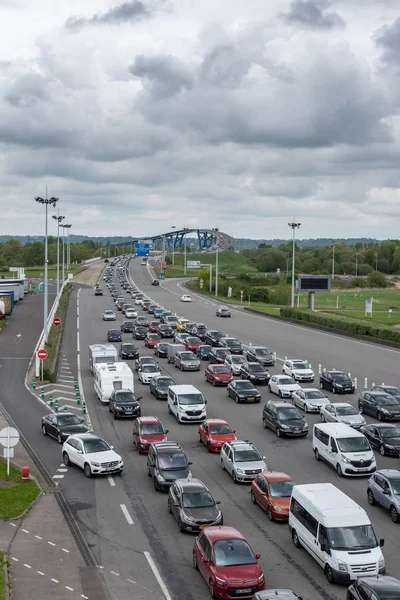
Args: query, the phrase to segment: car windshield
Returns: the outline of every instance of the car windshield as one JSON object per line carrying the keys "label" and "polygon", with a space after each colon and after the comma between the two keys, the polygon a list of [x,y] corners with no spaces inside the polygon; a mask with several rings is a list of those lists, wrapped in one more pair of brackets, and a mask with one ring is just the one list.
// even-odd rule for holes
{"label": "car windshield", "polygon": [[226,344],[229,346],[239,346],[240,344],[241,343],[237,340],[233,338],[228,338],[230,339],[226,339]]}
{"label": "car windshield", "polygon": [[244,381],[238,381],[236,384],[236,389],[239,391],[244,391],[248,390],[251,391],[255,391],[253,386],[250,382]]}
{"label": "car windshield", "polygon": [[390,481],[394,495],[400,495],[400,479],[391,479]]}
{"label": "car windshield", "polygon": [[77,425],[81,424],[81,422],[79,418],[75,415],[63,415],[65,416],[60,416],[58,419],[58,425],[62,427],[72,425]]}
{"label": "car windshield", "polygon": [[179,395],[179,403],[182,405],[190,405],[203,404],[204,402],[203,396],[200,394],[192,393],[194,394],[183,395],[185,394]]}
{"label": "car windshield", "polygon": [[149,334],[148,337],[149,340],[158,340],[160,339],[158,335],[156,334]]}
{"label": "car windshield", "polygon": [[131,321],[125,321],[124,324],[125,328],[126,326],[130,327],[133,327],[134,325],[135,324]]}
{"label": "car windshield", "polygon": [[362,437],[346,438],[341,438],[337,439],[337,444],[340,451],[344,453],[351,452],[361,452],[370,451],[370,446],[368,440],[363,435]]}
{"label": "car windshield", "polygon": [[199,492],[183,493],[183,508],[206,508],[215,506],[215,501],[210,492],[206,491]]}
{"label": "car windshield", "polygon": [[260,461],[263,459],[262,458],[256,449],[249,449],[247,450],[237,450],[234,452],[235,462],[243,462]]}
{"label": "car windshield", "polygon": [[285,421],[296,420],[302,419],[301,413],[294,407],[290,407],[292,408],[288,408],[280,409],[278,411],[278,417],[281,421]]}
{"label": "car windshield", "polygon": [[216,356],[225,357],[230,353],[228,349],[220,348],[219,349],[215,349],[215,352]]}
{"label": "car windshield", "polygon": [[142,424],[140,427],[140,434],[143,435],[163,434],[164,432],[163,426],[159,423],[148,423],[146,424]]}
{"label": "car windshield", "polygon": [[199,338],[195,337],[188,337],[186,340],[187,343],[190,344],[201,344],[201,340]]}
{"label": "car windshield", "polygon": [[196,361],[198,360],[194,354],[189,352],[181,355],[181,359],[187,361]]}
{"label": "car windshield", "polygon": [[162,351],[167,351],[167,344],[165,343],[160,343],[158,344],[157,345],[159,350]]}
{"label": "car windshield", "polygon": [[369,549],[377,547],[377,540],[372,527],[369,523],[368,525],[350,527],[328,528],[327,530],[330,547],[335,550],[342,550],[344,551],[360,549]]}
{"label": "car windshield", "polygon": [[243,565],[256,564],[256,559],[250,547],[246,541],[242,539],[226,539],[224,540],[219,540],[215,542],[214,547],[215,564],[219,567],[226,567]]}
{"label": "car windshield", "polygon": [[220,366],[222,367],[215,367],[213,370],[214,373],[217,374],[230,374],[230,370],[226,367]]}
{"label": "car windshield", "polygon": [[399,404],[397,400],[393,397],[387,396],[389,397],[381,397],[378,399],[381,406],[394,406],[394,405],[398,406]]}
{"label": "car windshield", "polygon": [[346,374],[342,373],[336,373],[331,375],[334,381],[338,381],[344,383],[346,383],[350,381],[348,376]]}
{"label": "car windshield", "polygon": [[185,468],[187,464],[186,456],[181,452],[177,453],[172,452],[170,453],[163,453],[158,456],[158,465],[160,470],[175,470]]}
{"label": "car windshield", "polygon": [[383,438],[395,438],[400,437],[400,428],[395,427],[391,427],[393,428],[381,429],[380,431]]}
{"label": "car windshield", "polygon": [[216,340],[220,340],[223,336],[224,335],[220,332],[216,331],[210,331],[209,334],[212,338]]}
{"label": "car windshield", "polygon": [[158,368],[156,365],[152,364],[145,364],[141,367],[141,371],[145,373],[154,373],[158,372]]}
{"label": "car windshield", "polygon": [[115,335],[119,336],[120,334],[121,333],[117,330],[109,330],[109,335]]}
{"label": "car windshield", "polygon": [[167,389],[169,386],[174,385],[175,385],[175,383],[172,379],[168,378],[160,378],[162,379],[157,379],[157,387],[160,389]]}
{"label": "car windshield", "polygon": [[125,352],[134,352],[135,350],[135,346],[132,344],[126,344],[126,343],[122,345],[122,350]]}
{"label": "car windshield", "polygon": [[325,398],[324,394],[321,391],[317,390],[311,390],[305,392],[305,396],[306,398],[311,400],[314,399],[320,399]]}
{"label": "car windshield", "polygon": [[109,310],[108,310],[103,313],[106,315],[114,315],[113,311]]}
{"label": "car windshield", "polygon": [[94,440],[86,441],[84,443],[84,450],[85,454],[88,454],[101,452],[108,451],[111,449],[109,445],[103,440],[101,439],[92,439]]}
{"label": "car windshield", "polygon": [[140,365],[142,366],[146,364],[156,364],[157,361],[154,358],[150,357],[142,357],[139,361]]}
{"label": "car windshield", "polygon": [[342,416],[348,416],[355,415],[359,414],[357,410],[353,407],[349,405],[349,406],[336,407],[336,411],[337,415]]}
{"label": "car windshield", "polygon": [[233,433],[229,425],[225,424],[217,424],[215,425],[211,425],[209,429],[210,430],[210,434],[215,435],[229,434]]}
{"label": "car windshield", "polygon": [[384,390],[387,393],[395,395],[400,395],[400,392],[399,388],[393,387],[385,387]]}
{"label": "car windshield", "polygon": [[209,353],[211,350],[211,346],[205,345],[204,345],[200,347],[200,351],[203,353]]}
{"label": "car windshield", "polygon": [[170,331],[171,328],[168,325],[162,324],[158,326],[161,331]]}
{"label": "car windshield", "polygon": [[260,357],[265,357],[270,355],[270,353],[268,350],[263,348],[260,348],[255,350],[255,354]]}
{"label": "car windshield", "polygon": [[271,496],[274,497],[287,498],[291,496],[292,490],[294,485],[294,481],[284,481],[282,482],[274,482],[269,484],[270,492]]}
{"label": "car windshield", "polygon": [[257,364],[249,364],[249,371],[254,373],[255,372],[264,372],[264,369],[261,364],[260,366],[257,362]]}
{"label": "car windshield", "polygon": [[240,355],[239,356],[235,355],[231,357],[230,361],[231,363],[236,365],[240,364],[244,364],[246,361],[245,357]]}
{"label": "car windshield", "polygon": [[145,327],[141,326],[137,326],[135,329],[137,333],[141,334],[145,334],[147,330],[146,329]]}
{"label": "car windshield", "polygon": [[278,385],[291,385],[295,384],[295,383],[294,379],[290,377],[284,378],[283,377],[278,380]]}

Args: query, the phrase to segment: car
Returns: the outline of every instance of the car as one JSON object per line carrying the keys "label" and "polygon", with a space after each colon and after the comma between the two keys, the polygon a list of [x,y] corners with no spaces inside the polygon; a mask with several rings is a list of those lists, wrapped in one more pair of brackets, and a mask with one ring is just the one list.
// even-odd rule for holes
{"label": "car", "polygon": [[140,305],[141,301],[144,299],[144,295],[142,294],[137,294],[135,297],[135,305]]}
{"label": "car", "polygon": [[125,342],[121,344],[119,351],[119,356],[122,360],[127,359],[135,359],[139,357],[139,351],[137,347],[132,343],[129,342]]}
{"label": "car", "polygon": [[79,418],[73,412],[65,412],[61,413],[52,413],[42,417],[41,423],[41,427],[43,435],[48,435],[54,438],[61,444],[72,434],[79,433],[86,433],[88,429],[83,418]]}
{"label": "car", "polygon": [[159,419],[154,416],[144,416],[136,418],[133,424],[133,442],[139,454],[148,453],[150,445],[155,442],[162,442],[167,440],[168,429],[165,429]]}
{"label": "car", "polygon": [[156,399],[167,399],[169,386],[176,385],[176,383],[172,377],[161,375],[157,375],[151,379],[150,384],[150,392],[154,395]]}
{"label": "car", "polygon": [[95,290],[95,296],[103,296],[103,291],[100,287],[96,287]]}
{"label": "car", "polygon": [[109,401],[109,412],[113,414],[114,420],[125,417],[131,418],[141,416],[141,407],[140,403],[141,397],[136,397],[132,391],[127,389],[119,389],[112,391]]}
{"label": "car", "polygon": [[135,319],[138,315],[137,311],[133,308],[127,308],[125,311],[125,315],[127,319]]}
{"label": "car", "polygon": [[196,354],[200,360],[209,360],[210,357],[211,347],[210,345],[204,345],[204,344],[196,348]]}
{"label": "car", "polygon": [[150,322],[148,318],[144,316],[139,316],[136,318],[135,325],[144,327],[148,328]]}
{"label": "car", "polygon": [[155,279],[153,279],[151,283],[152,286],[159,286],[160,284],[159,280]]}
{"label": "car", "polygon": [[149,332],[153,333],[157,333],[158,325],[159,327],[159,322],[155,320],[153,320],[149,322],[148,328]]}
{"label": "car", "polygon": [[373,505],[377,503],[390,512],[391,519],[395,524],[400,522],[400,469],[381,469],[383,470],[378,470],[369,478],[368,483],[367,496],[369,504]]}
{"label": "car", "polygon": [[372,390],[370,391],[379,391],[384,392],[394,397],[398,400],[400,401],[400,389],[397,387],[383,384],[381,385],[376,385],[370,389]]}
{"label": "car", "polygon": [[355,385],[351,378],[346,373],[339,371],[325,371],[321,373],[320,378],[320,388],[329,390],[333,393],[354,393],[355,389]]}
{"label": "car", "polygon": [[185,294],[181,296],[180,301],[183,302],[191,302],[192,300],[190,295]]}
{"label": "car", "polygon": [[200,572],[207,584],[211,598],[216,598],[227,600],[234,598],[253,599],[256,592],[264,590],[265,586],[265,578],[262,570],[257,561],[261,555],[254,553],[244,536],[236,528],[223,526],[211,526],[205,528],[196,539],[193,551],[193,564]]}
{"label": "car", "polygon": [[347,403],[329,403],[322,407],[320,411],[321,419],[322,422],[339,422],[347,424],[356,429],[360,429],[366,422],[365,420],[353,406]]}
{"label": "car", "polygon": [[154,304],[150,304],[150,306],[149,306],[147,311],[149,314],[153,314],[153,316],[155,311],[158,307],[158,305]]}
{"label": "car", "polygon": [[221,503],[215,500],[211,493],[202,481],[198,479],[192,478],[189,480],[178,480],[173,483],[169,489],[168,502],[168,512],[174,516],[178,524],[178,527],[181,532],[200,532],[206,527],[216,525],[223,526],[223,516],[217,505]]}
{"label": "car", "polygon": [[154,346],[154,354],[160,358],[167,358],[168,354],[168,344],[164,342],[160,342]]}
{"label": "car", "polygon": [[235,400],[236,403],[260,403],[261,399],[261,394],[254,386],[250,381],[246,380],[233,380],[228,384],[227,391],[227,395]]}
{"label": "car", "polygon": [[122,312],[126,317],[126,310],[133,309],[134,311],[132,304],[128,303],[124,303],[122,306]]}
{"label": "car", "polygon": [[228,385],[232,381],[233,377],[230,369],[224,365],[214,364],[209,364],[205,370],[205,380],[215,386],[219,385],[222,386]]}
{"label": "car", "polygon": [[224,364],[225,360],[228,355],[230,355],[230,351],[228,349],[224,348],[212,347],[210,354],[210,363],[213,364]]}
{"label": "car", "polygon": [[189,322],[189,320],[187,319],[181,318],[177,321],[176,328],[178,331],[182,331],[182,330],[184,324]]}
{"label": "car", "polygon": [[136,340],[144,340],[146,336],[148,331],[146,327],[135,325],[133,336]]}
{"label": "car", "polygon": [[247,362],[258,362],[264,366],[274,366],[276,361],[276,356],[274,352],[268,348],[263,346],[249,346],[246,353],[246,358]]}
{"label": "car", "polygon": [[146,266],[147,264],[146,260],[142,260],[141,262],[141,266]]}
{"label": "car", "polygon": [[307,361],[299,359],[293,359],[284,361],[282,369],[282,373],[292,377],[296,381],[309,381],[313,382],[315,378],[314,371],[310,367]]}
{"label": "car", "polygon": [[264,428],[269,428],[276,432],[277,437],[293,437],[308,436],[308,424],[298,409],[285,401],[281,401],[271,400],[266,403],[263,408],[262,420]]}
{"label": "car", "polygon": [[238,339],[231,337],[224,337],[219,340],[219,346],[223,348],[227,348],[230,352],[230,354],[243,354],[243,349],[242,345]]}
{"label": "car", "polygon": [[196,325],[195,323],[190,321],[185,321],[187,322],[183,322],[182,326],[181,331],[185,333],[190,333],[188,334],[192,335],[196,327]]}
{"label": "car", "polygon": [[117,309],[122,312],[123,305],[126,303],[125,299],[121,300],[117,300],[116,303]]}
{"label": "car", "polygon": [[160,442],[154,442],[150,445],[147,460],[147,472],[148,476],[153,478],[154,487],[156,491],[167,491],[174,482],[179,479],[188,479],[191,475],[190,467],[192,462],[188,460],[186,455],[179,443],[171,441],[164,441]]}
{"label": "car", "polygon": [[268,388],[270,392],[276,394],[280,397],[291,397],[294,392],[299,391],[301,387],[293,378],[283,375],[272,375],[268,383]]}
{"label": "car", "polygon": [[85,476],[89,478],[95,475],[118,473],[122,473],[124,466],[123,460],[103,438],[91,433],[85,433],[70,435],[62,446],[62,457],[64,465],[68,467],[71,463],[83,469]]}
{"label": "car", "polygon": [[400,427],[393,424],[376,423],[374,424],[362,426],[360,430],[367,438],[373,448],[378,449],[381,455],[386,456],[384,455],[399,457],[400,455]]}
{"label": "car", "polygon": [[143,300],[142,305],[142,309],[147,312],[149,307],[152,303],[152,301],[150,300]]}
{"label": "car", "polygon": [[164,309],[160,307],[156,309],[155,309],[154,313],[154,317],[158,319],[160,318],[162,313],[163,313]]}
{"label": "car", "polygon": [[123,321],[121,324],[121,332],[126,333],[133,333],[135,326],[134,322],[132,321]]}
{"label": "car", "polygon": [[289,511],[292,489],[295,484],[291,477],[286,473],[271,471],[273,472],[262,472],[255,477],[252,483],[250,495],[252,503],[258,505],[266,512],[267,516],[270,521],[287,521],[289,518]]}
{"label": "car", "polygon": [[381,391],[363,391],[358,398],[358,407],[360,414],[368,414],[375,417],[380,421],[387,421],[400,420],[400,402],[393,396]]}
{"label": "car", "polygon": [[198,432],[199,434],[199,442],[204,444],[207,448],[209,452],[214,452],[219,453],[224,443],[228,441],[236,440],[236,430],[232,430],[230,426],[226,421],[219,419],[207,419],[200,424]]}
{"label": "car", "polygon": [[376,577],[360,577],[354,582],[350,586],[347,591],[346,600],[394,600],[400,597],[400,580],[397,579],[391,576],[383,575],[379,575]]}
{"label": "car", "polygon": [[254,445],[247,441],[239,440],[225,442],[221,450],[220,463],[222,470],[226,470],[231,476],[234,483],[244,482],[251,483],[255,475],[263,471],[268,469],[264,459]]}
{"label": "car", "polygon": [[198,337],[203,341],[204,341],[204,337],[207,330],[206,326],[204,324],[200,323],[196,323],[194,328],[193,330],[193,334]]}
{"label": "car", "polygon": [[219,340],[223,337],[223,333],[217,330],[207,330],[204,335],[204,342],[216,348],[219,344]]}
{"label": "car", "polygon": [[329,400],[326,396],[322,391],[316,388],[303,388],[296,391],[292,394],[292,403],[297,406],[303,409],[306,413],[313,412],[319,413],[322,406],[323,406],[331,402]]}
{"label": "car", "polygon": [[191,371],[200,370],[200,361],[194,353],[190,351],[177,351],[174,356],[174,366],[178,368],[182,371],[189,370]]}
{"label": "car", "polygon": [[270,588],[266,590],[256,593],[253,600],[304,600],[300,596],[291,590],[285,589]]}
{"label": "car", "polygon": [[173,313],[164,309],[163,308],[162,313],[160,316],[160,321],[165,324],[166,322],[165,320],[167,316],[173,316]]}
{"label": "car", "polygon": [[233,375],[240,375],[240,370],[242,366],[243,365],[247,362],[246,358],[242,355],[228,355],[225,359],[224,363],[231,371]]}
{"label": "car", "polygon": [[162,338],[173,338],[174,336],[174,330],[168,325],[160,323],[156,331],[157,334]]}
{"label": "car", "polygon": [[[197,348],[204,344],[203,343],[201,339],[195,336],[188,336],[183,342],[187,350],[189,350],[193,352],[195,352]],[[186,335],[184,334],[179,334],[182,335]]]}
{"label": "car", "polygon": [[146,364],[145,364],[138,369],[138,377],[142,384],[150,384],[151,379],[155,376],[160,374],[160,369],[158,365]]}
{"label": "car", "polygon": [[145,345],[149,348],[154,348],[161,340],[160,336],[156,333],[152,333],[148,332],[146,336],[144,341]]}
{"label": "car", "polygon": [[185,342],[188,338],[193,337],[188,333],[180,332],[176,332],[174,336],[174,343],[185,344]]}
{"label": "car", "polygon": [[175,330],[176,330],[176,325],[178,321],[178,317],[177,317],[174,315],[167,315],[163,320],[165,324],[171,327]]}
{"label": "car", "polygon": [[115,321],[116,319],[116,315],[114,311],[110,310],[105,310],[103,313],[103,320],[106,321]]}
{"label": "car", "polygon": [[255,362],[251,363],[245,362],[241,367],[239,372],[242,379],[248,379],[255,384],[259,384],[268,385],[270,375],[266,369],[259,362]]}
{"label": "car", "polygon": [[229,318],[231,317],[231,313],[227,306],[222,306],[218,308],[216,312],[216,316],[219,317]]}
{"label": "car", "polygon": [[146,364],[149,364],[158,366],[158,362],[154,357],[150,356],[141,356],[143,357],[138,357],[138,358],[135,362],[135,370],[138,371],[140,367]]}
{"label": "car", "polygon": [[122,340],[122,336],[120,331],[115,329],[109,329],[107,333],[107,341],[110,342],[121,342]]}

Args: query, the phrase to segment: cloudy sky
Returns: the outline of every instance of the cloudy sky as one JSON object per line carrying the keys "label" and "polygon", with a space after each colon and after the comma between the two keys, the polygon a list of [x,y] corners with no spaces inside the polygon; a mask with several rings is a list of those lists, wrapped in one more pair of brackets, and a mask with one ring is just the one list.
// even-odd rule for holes
{"label": "cloudy sky", "polygon": [[0,234],[40,234],[43,230],[43,207],[34,203],[34,196],[44,196],[47,183],[50,195],[60,197],[59,209],[73,225],[71,232],[90,235],[149,235],[161,233],[171,226],[216,227],[236,237],[265,238],[290,236],[287,222],[295,216],[302,224],[300,237],[399,237],[400,199],[400,0],[125,0],[63,0],[0,0]]}

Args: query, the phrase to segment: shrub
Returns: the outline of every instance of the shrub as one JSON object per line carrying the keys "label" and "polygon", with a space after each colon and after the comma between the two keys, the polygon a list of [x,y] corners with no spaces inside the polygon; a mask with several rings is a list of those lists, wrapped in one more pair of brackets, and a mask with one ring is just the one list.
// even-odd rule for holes
{"label": "shrub", "polygon": [[373,271],[375,272],[370,273],[367,279],[369,287],[386,288],[387,286],[387,282],[386,278],[384,274],[377,271]]}

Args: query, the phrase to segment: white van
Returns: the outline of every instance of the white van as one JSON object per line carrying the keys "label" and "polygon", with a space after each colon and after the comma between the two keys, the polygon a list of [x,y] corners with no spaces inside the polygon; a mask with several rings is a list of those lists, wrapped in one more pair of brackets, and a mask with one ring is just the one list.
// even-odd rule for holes
{"label": "white van", "polygon": [[133,373],[129,366],[124,362],[115,362],[117,363],[101,364],[95,365],[94,378],[94,388],[98,397],[101,402],[108,403],[112,392],[115,390],[124,389],[128,389],[134,392],[134,378]]}
{"label": "white van", "polygon": [[384,544],[384,539],[378,541],[367,513],[349,497],[330,483],[295,485],[292,490],[289,517],[289,527],[294,545],[298,548],[304,547],[320,565],[330,583],[339,582],[348,583],[360,577],[385,574],[385,563],[381,548]]}
{"label": "white van", "polygon": [[375,456],[368,440],[364,434],[348,425],[343,423],[323,423],[319,424],[315,424],[313,430],[313,449],[316,460],[324,460],[336,469],[339,476],[348,475],[352,476],[357,475],[364,476],[369,475],[376,471],[376,463]]}
{"label": "white van", "polygon": [[118,361],[118,357],[117,350],[115,346],[111,344],[95,344],[89,346],[89,355],[90,369],[93,374],[94,372],[94,365],[110,363],[114,363]]}
{"label": "white van", "polygon": [[199,422],[203,421],[207,418],[206,411],[206,402],[202,394],[198,389],[191,385],[176,385],[168,387],[168,409],[169,413],[174,415],[179,423],[190,422]]}

